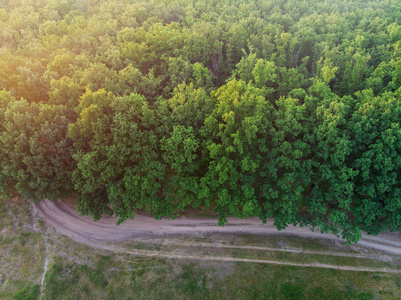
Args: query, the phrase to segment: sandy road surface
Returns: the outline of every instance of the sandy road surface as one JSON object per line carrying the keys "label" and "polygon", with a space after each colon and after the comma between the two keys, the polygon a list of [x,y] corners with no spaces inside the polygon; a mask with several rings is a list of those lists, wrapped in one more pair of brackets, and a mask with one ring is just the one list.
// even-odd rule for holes
{"label": "sandy road surface", "polygon": [[[150,217],[141,215],[137,215],[134,220],[128,220],[116,227],[117,218],[111,217],[103,218],[96,222],[89,216],[80,216],[75,210],[74,206],[68,203],[62,202],[52,202],[48,200],[44,200],[32,206],[36,210],[48,224],[54,227],[59,232],[79,242],[95,247],[103,247],[101,245],[108,242],[112,243],[131,240],[141,237],[158,237],[173,234],[196,234],[201,235],[207,233],[237,233],[295,235],[295,236],[341,240],[332,234],[323,234],[319,232],[312,232],[307,228],[301,228],[297,226],[288,226],[284,231],[278,231],[273,225],[273,220],[268,220],[267,224],[263,224],[258,218],[252,218],[244,220],[233,218],[228,218],[228,224],[223,227],[217,225],[217,220],[209,219],[188,219],[184,217],[173,220],[169,220],[165,219],[157,221]],[[364,234],[358,245],[384,251],[391,254],[401,255],[401,232],[383,233],[377,236],[371,236]]]}

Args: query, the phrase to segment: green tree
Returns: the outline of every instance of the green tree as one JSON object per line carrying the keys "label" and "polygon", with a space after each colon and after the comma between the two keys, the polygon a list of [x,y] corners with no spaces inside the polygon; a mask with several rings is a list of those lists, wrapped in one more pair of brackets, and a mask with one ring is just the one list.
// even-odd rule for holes
{"label": "green tree", "polygon": [[261,215],[261,209],[259,205],[258,198],[260,192],[257,174],[263,158],[261,151],[268,151],[268,145],[270,138],[270,131],[272,127],[271,118],[274,109],[265,98],[261,90],[243,81],[232,80],[212,94],[212,98],[218,103],[211,115],[205,119],[205,135],[209,138],[208,149],[211,161],[207,172],[201,180],[201,189],[199,196],[206,204],[215,203],[215,210],[219,215],[219,224],[225,224],[227,215],[232,215],[243,218]]}
{"label": "green tree", "polygon": [[70,153],[73,144],[66,136],[68,125],[74,118],[74,114],[62,106],[39,105],[35,103],[29,104],[26,100],[10,102],[4,114],[4,129],[0,135],[3,156],[2,173],[11,180],[17,183],[16,190],[28,198],[32,198],[36,201],[46,198],[54,200],[68,196],[73,193],[73,186],[71,180],[71,174],[75,166]]}
{"label": "green tree", "polygon": [[158,113],[160,124],[158,131],[160,144],[163,151],[162,157],[166,165],[168,183],[165,189],[165,197],[170,204],[180,210],[189,207],[197,207],[203,204],[198,198],[200,181],[204,174],[208,168],[210,159],[207,149],[207,145],[209,137],[203,135],[204,129],[204,121],[211,113],[215,106],[215,102],[206,93],[202,88],[195,89],[192,83],[189,85],[181,84],[174,91],[172,96],[169,100],[160,99],[155,108]]}
{"label": "green tree", "polygon": [[170,208],[162,200],[162,192],[164,176],[164,168],[159,159],[158,143],[154,128],[157,123],[153,111],[148,106],[146,99],[138,94],[122,97],[116,97],[111,93],[107,93],[104,89],[96,92],[87,91],[80,100],[78,121],[69,127],[69,136],[74,142],[74,151],[73,158],[78,164],[73,176],[75,187],[80,194],[77,209],[85,214],[91,214],[95,219],[99,219],[103,213],[115,213],[121,222],[128,218],[134,218],[135,210],[145,208],[159,218],[168,214]]}

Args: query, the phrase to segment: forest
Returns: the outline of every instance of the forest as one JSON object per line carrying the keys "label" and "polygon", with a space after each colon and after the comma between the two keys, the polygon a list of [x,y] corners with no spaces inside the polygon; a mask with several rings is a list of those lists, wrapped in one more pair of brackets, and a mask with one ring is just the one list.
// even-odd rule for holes
{"label": "forest", "polygon": [[117,215],[120,223],[135,216],[139,210],[152,214],[157,219],[178,217],[187,209],[211,210],[218,215],[220,225],[224,225],[230,215],[240,218],[257,217],[264,221],[272,217],[278,229],[297,224],[326,232],[331,231],[349,242],[358,242],[362,231],[372,234],[401,229],[401,5],[399,0],[161,0],[0,0],[0,192],[4,198],[16,193],[33,200],[75,198],[78,212],[98,219],[105,213]]}

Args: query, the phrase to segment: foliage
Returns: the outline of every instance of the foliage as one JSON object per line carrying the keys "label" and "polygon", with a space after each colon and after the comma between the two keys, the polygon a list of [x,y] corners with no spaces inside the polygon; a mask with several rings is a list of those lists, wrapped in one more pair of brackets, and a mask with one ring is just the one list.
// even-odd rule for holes
{"label": "foliage", "polygon": [[200,207],[216,210],[223,225],[227,216],[273,218],[278,229],[283,229],[289,224],[301,224],[340,234],[349,241],[358,241],[362,230],[374,234],[387,230],[397,231],[401,226],[400,177],[400,150],[401,16],[397,1],[357,0],[300,1],[188,0],[163,1],[129,0],[122,1],[70,0],[64,2],[27,0],[21,5],[20,1],[1,1],[0,13],[0,194],[18,192],[37,201],[46,198],[54,200],[73,195],[78,197],[77,210],[98,219],[103,213],[117,214],[120,222],[133,217],[137,209],[144,209],[156,217],[176,217],[183,209]]}

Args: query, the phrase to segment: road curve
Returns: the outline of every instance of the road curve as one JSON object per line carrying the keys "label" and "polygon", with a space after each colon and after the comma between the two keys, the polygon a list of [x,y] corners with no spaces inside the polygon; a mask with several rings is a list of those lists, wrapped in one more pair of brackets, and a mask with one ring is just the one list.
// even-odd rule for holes
{"label": "road curve", "polygon": [[[132,220],[128,220],[117,226],[117,218],[113,217],[106,217],[94,222],[92,217],[88,216],[81,216],[76,212],[75,208],[71,203],[59,201],[55,202],[44,200],[38,203],[31,202],[34,212],[37,212],[45,221],[49,225],[53,226],[58,232],[67,236],[79,242],[96,247],[105,242],[119,242],[132,240],[139,237],[151,237],[164,236],[172,234],[190,234],[221,233],[238,233],[284,235],[329,239],[343,241],[332,234],[323,234],[319,232],[312,232],[308,229],[290,225],[285,230],[279,231],[273,226],[273,220],[269,220],[265,225],[258,218],[250,218],[245,220],[234,218],[228,218],[228,223],[223,227],[217,225],[217,220],[213,219],[203,219],[199,218],[189,219],[185,217],[181,217],[174,220],[163,219],[161,220],[156,220],[150,217],[142,215],[138,215]],[[401,231],[393,233],[383,233],[377,236],[371,236],[364,234],[358,245],[384,251],[392,254],[401,255]]]}

